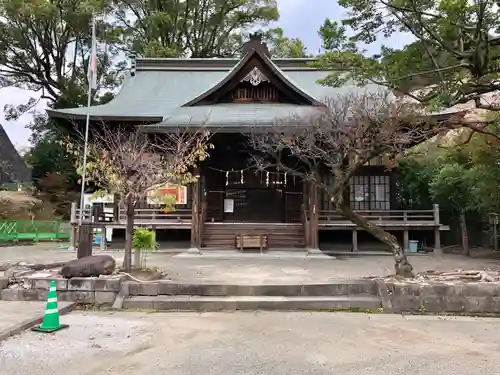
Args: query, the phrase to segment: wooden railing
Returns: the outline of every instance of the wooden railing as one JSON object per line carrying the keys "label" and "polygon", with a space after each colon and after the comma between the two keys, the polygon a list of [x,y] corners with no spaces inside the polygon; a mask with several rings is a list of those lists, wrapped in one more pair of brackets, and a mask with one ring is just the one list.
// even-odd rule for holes
{"label": "wooden railing", "polygon": [[[136,223],[166,224],[170,223],[183,224],[190,224],[192,217],[192,209],[179,209],[169,212],[165,212],[160,209],[140,208],[135,209],[135,214],[134,219]],[[115,220],[115,214],[112,212],[101,212],[97,215],[93,215],[92,209],[76,209],[72,218],[72,222],[79,222],[81,214],[83,217],[83,221],[87,222],[106,223],[118,223],[122,224],[126,222],[126,210],[121,208],[118,214],[118,220]]]}
{"label": "wooden railing", "polygon": [[[408,225],[415,224],[440,225],[439,210],[439,206],[435,204],[433,210],[368,210],[362,211],[355,210],[356,213],[367,219],[376,223],[390,225],[392,224],[397,225]],[[319,214],[319,224],[326,224],[344,222],[350,222],[335,210],[321,210]]]}

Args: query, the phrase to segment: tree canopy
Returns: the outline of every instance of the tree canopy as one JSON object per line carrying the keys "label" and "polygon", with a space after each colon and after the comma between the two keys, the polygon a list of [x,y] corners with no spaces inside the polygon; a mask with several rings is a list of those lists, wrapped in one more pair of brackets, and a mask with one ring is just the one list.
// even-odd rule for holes
{"label": "tree canopy", "polygon": [[271,49],[280,57],[305,57],[305,47],[299,39],[286,37],[280,28],[270,29],[269,24],[279,18],[276,0],[188,0],[121,0],[115,1],[77,0],[0,0],[0,88],[17,87],[33,93],[32,98],[20,105],[7,104],[4,109],[7,120],[18,119],[23,113],[32,113],[33,117],[28,126],[32,132],[33,148],[28,152],[27,159],[34,169],[33,177],[37,181],[52,172],[57,173],[66,181],[75,181],[76,172],[70,156],[60,143],[64,135],[48,121],[45,113],[36,113],[36,105],[42,99],[49,107],[58,108],[85,106],[87,99],[87,69],[90,57],[91,37],[91,17],[95,16],[97,25],[98,89],[93,92],[93,104],[103,103],[111,99],[121,83],[129,52],[149,57],[232,57],[240,54],[239,49],[250,33],[256,29],[262,30]]}
{"label": "tree canopy", "polygon": [[[457,104],[473,101],[476,107],[491,110],[500,110],[500,105],[484,100],[483,95],[500,89],[500,57],[499,16],[497,2],[489,0],[471,2],[464,0],[340,0],[339,4],[347,10],[347,17],[340,23],[327,20],[320,31],[325,49],[320,65],[331,68],[333,73],[323,81],[326,85],[339,86],[351,80],[358,84],[375,83],[394,89],[431,107],[451,107]],[[397,32],[405,33],[413,42],[400,49],[382,47],[379,55],[369,56],[363,45],[380,42]]]}
{"label": "tree canopy", "polygon": [[190,1],[170,0],[118,0],[114,13],[119,25],[124,32],[125,48],[148,57],[225,57],[235,55],[241,46],[241,37],[247,33],[253,28],[267,26],[270,22],[278,20],[279,15],[276,0],[194,0]]}

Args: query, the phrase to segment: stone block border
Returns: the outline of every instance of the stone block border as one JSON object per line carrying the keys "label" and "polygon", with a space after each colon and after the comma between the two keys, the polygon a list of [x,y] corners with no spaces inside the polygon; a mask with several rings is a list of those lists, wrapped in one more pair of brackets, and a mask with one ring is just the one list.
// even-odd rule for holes
{"label": "stone block border", "polygon": [[379,292],[382,302],[382,306],[394,313],[418,313],[422,314],[429,313],[440,313],[463,314],[473,315],[476,314],[500,314],[500,283],[473,282],[469,283],[421,283],[399,282],[388,282],[383,284],[378,285]]}
{"label": "stone block border", "polygon": [[[56,279],[59,301],[111,306],[121,310],[127,298],[137,296],[155,298],[164,298],[161,296],[207,296],[215,299],[234,296],[303,297],[321,297],[342,296],[355,298],[372,297],[378,298],[383,311],[387,313],[432,314],[448,313],[455,314],[500,314],[500,283],[470,282],[431,282],[427,283],[407,281],[389,281],[384,279],[340,280],[325,284],[297,285],[230,285],[201,283],[197,284],[177,283],[165,280],[142,282],[128,281],[127,276],[116,276],[108,278],[86,278]],[[44,301],[47,297],[49,279],[28,279],[29,289],[9,289],[7,278],[0,278],[0,300],[35,301]]]}
{"label": "stone block border", "polygon": [[[112,305],[121,288],[121,282],[127,277],[117,276],[119,277],[101,278],[73,278],[69,279],[59,278],[54,279],[56,282],[58,300],[62,302],[71,302],[87,304],[106,305]],[[29,286],[28,288],[8,288],[8,278],[0,278],[0,300],[25,301],[45,301],[47,297],[49,285],[52,279],[48,278],[28,278],[23,279],[28,282],[23,283]]]}

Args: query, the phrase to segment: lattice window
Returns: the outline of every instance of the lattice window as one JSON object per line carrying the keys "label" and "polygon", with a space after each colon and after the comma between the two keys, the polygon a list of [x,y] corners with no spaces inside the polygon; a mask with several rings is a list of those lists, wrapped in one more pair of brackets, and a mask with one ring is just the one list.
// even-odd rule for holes
{"label": "lattice window", "polygon": [[370,195],[369,191],[370,185],[370,176],[354,176],[351,178],[350,187],[349,185],[350,203],[351,207],[355,210],[370,210]]}
{"label": "lattice window", "polygon": [[269,84],[263,83],[257,86],[254,86],[248,83],[241,83],[238,87],[231,92],[230,96],[232,101],[239,102],[278,102],[280,98],[280,94],[278,90],[273,86]]}
{"label": "lattice window", "polygon": [[375,210],[390,210],[390,177],[386,175],[384,176],[370,176],[370,209]]}
{"label": "lattice window", "polygon": [[362,211],[367,210],[390,210],[390,176],[386,175],[382,176],[354,176],[351,180],[349,188],[350,200],[351,208]]}

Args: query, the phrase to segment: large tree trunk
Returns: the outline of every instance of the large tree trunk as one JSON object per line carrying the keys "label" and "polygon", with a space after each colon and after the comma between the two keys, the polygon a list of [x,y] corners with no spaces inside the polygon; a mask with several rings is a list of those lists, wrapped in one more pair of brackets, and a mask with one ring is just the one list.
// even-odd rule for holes
{"label": "large tree trunk", "polygon": [[365,230],[384,244],[388,246],[393,254],[395,261],[395,273],[404,277],[413,277],[413,267],[409,262],[402,246],[400,245],[395,236],[384,230],[358,214],[351,209],[348,205],[342,203],[336,207],[347,219]]}
{"label": "large tree trunk", "polygon": [[131,268],[132,248],[132,243],[134,224],[134,207],[133,196],[129,195],[126,201],[126,231],[125,235],[126,239],[125,244],[125,253],[124,257],[123,266],[126,272],[130,272]]}
{"label": "large tree trunk", "polygon": [[469,240],[468,236],[468,232],[466,220],[466,216],[464,211],[461,211],[459,217],[460,222],[461,238],[462,244],[463,254],[467,256],[470,256]]}

